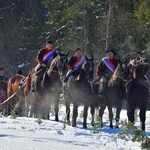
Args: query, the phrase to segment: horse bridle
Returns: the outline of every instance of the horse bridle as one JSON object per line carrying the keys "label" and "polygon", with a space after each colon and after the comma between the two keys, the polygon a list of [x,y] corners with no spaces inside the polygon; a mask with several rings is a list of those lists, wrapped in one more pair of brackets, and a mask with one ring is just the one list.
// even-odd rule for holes
{"label": "horse bridle", "polygon": [[[120,76],[118,76],[113,74],[113,77],[115,77],[115,78],[124,79],[124,76],[123,76],[126,70],[126,65],[125,64],[122,64],[122,65],[125,65],[121,67],[125,70],[123,71]],[[121,64],[120,64],[121,65]]]}
{"label": "horse bridle", "polygon": [[[57,62],[56,66],[57,66],[57,72],[60,75],[60,78],[63,78],[63,76],[65,76],[67,71],[68,60],[67,60],[67,56],[60,56],[60,59]],[[60,63],[61,64],[61,68],[59,69],[59,68],[57,65]],[[62,73],[64,70],[65,74]],[[61,61],[62,60],[62,61]],[[62,73],[62,74],[61,74]]]}
{"label": "horse bridle", "polygon": [[86,77],[87,79],[89,74],[90,76],[91,72],[93,75],[94,69],[93,61],[91,60],[86,60],[87,63],[89,63],[89,68],[87,72],[86,73]]}

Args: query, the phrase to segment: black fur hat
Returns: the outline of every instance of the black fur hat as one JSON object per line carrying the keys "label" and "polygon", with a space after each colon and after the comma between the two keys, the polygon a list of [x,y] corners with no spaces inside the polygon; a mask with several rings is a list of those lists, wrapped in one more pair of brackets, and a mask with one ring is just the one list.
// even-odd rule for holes
{"label": "black fur hat", "polygon": [[46,44],[54,44],[53,41],[47,41]]}
{"label": "black fur hat", "polygon": [[109,52],[115,53],[113,54],[116,55],[116,50],[112,49],[108,49],[106,52],[108,53]]}
{"label": "black fur hat", "polygon": [[139,51],[137,51],[136,54],[140,54],[142,57],[142,53]]}

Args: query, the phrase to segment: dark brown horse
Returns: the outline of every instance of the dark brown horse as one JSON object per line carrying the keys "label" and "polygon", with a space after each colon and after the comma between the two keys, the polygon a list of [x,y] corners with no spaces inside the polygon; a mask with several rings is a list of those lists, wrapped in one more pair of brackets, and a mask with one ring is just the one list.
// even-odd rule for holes
{"label": "dark brown horse", "polygon": [[79,75],[77,80],[77,78],[72,80],[71,81],[69,85],[69,89],[65,89],[68,90],[64,92],[65,102],[66,107],[67,123],[70,124],[70,103],[74,104],[73,105],[73,109],[72,124],[73,127],[76,127],[76,121],[78,114],[78,108],[82,103],[84,107],[83,116],[83,128],[87,128],[87,122],[88,108],[91,107],[92,121],[93,119],[95,108],[95,104],[92,93],[93,91],[92,87],[90,83],[93,79],[94,66],[93,59],[93,55],[91,59],[90,59],[86,57],[85,59],[86,59],[82,67],[79,71]]}
{"label": "dark brown horse", "polygon": [[141,58],[140,60],[136,60],[135,62],[135,66],[133,70],[133,80],[129,86],[128,92],[127,95],[127,115],[130,122],[134,123],[134,113],[136,108],[140,109],[139,117],[140,117],[141,124],[141,128],[144,132],[145,128],[146,112],[147,105],[148,107],[149,90],[149,84],[145,78],[145,73],[148,72],[148,65],[146,61],[145,63],[145,59]]}
{"label": "dark brown horse", "polygon": [[[123,82],[124,77],[126,74],[127,68],[125,63],[123,63],[119,62],[117,67],[114,72],[112,76],[109,80],[104,90],[104,99],[106,103],[108,109],[109,115],[110,124],[109,127],[112,128],[113,128],[113,113],[112,108],[115,107],[116,107],[116,114],[115,118],[116,122],[116,129],[118,126],[118,122],[120,118],[120,114],[122,107],[123,101],[122,101],[124,93]],[[100,108],[99,112],[101,119],[104,112],[105,108],[105,107],[101,107],[103,108]],[[98,103],[101,103],[101,98],[100,100],[99,98],[100,102]]]}
{"label": "dark brown horse", "polygon": [[59,121],[58,115],[59,107],[60,95],[62,92],[62,80],[64,77],[67,71],[68,65],[68,58],[67,58],[69,53],[65,54],[63,54],[59,53],[57,57],[53,60],[49,68],[47,69],[46,70],[41,80],[40,82],[39,80],[38,89],[39,89],[37,93],[34,93],[36,108],[34,111],[38,110],[37,114],[44,119],[49,119],[51,104],[54,104],[55,114],[55,121]]}

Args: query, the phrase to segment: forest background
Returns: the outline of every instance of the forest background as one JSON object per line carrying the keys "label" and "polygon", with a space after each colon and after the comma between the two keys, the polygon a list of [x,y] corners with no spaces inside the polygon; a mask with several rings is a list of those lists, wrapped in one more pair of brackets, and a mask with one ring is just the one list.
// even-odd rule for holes
{"label": "forest background", "polygon": [[70,51],[70,56],[71,56],[76,47],[80,47],[84,55],[94,55],[94,59],[96,64],[100,59],[106,55],[106,49],[113,48],[117,50],[117,56],[120,58],[128,54],[129,58],[137,51],[139,51],[150,60],[150,0],[0,0],[0,67],[4,67],[6,72],[10,76],[16,73],[19,68],[23,69],[23,74],[27,75],[28,71],[36,65],[36,55],[38,50],[43,47],[46,41],[50,40],[54,40],[56,50],[64,53]]}

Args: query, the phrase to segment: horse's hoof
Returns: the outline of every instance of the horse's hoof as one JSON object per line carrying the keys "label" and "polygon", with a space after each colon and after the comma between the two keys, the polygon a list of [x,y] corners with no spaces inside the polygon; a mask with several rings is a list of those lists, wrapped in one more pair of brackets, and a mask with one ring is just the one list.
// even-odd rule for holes
{"label": "horse's hoof", "polygon": [[87,129],[87,126],[83,126],[83,129]]}
{"label": "horse's hoof", "polygon": [[71,126],[69,125],[71,125],[70,121],[71,120],[67,121],[67,125]]}
{"label": "horse's hoof", "polygon": [[72,127],[76,127],[76,123],[72,122]]}
{"label": "horse's hoof", "polygon": [[108,126],[112,129],[113,129],[113,125]]}
{"label": "horse's hoof", "polygon": [[119,126],[116,126],[115,129],[119,129]]}

